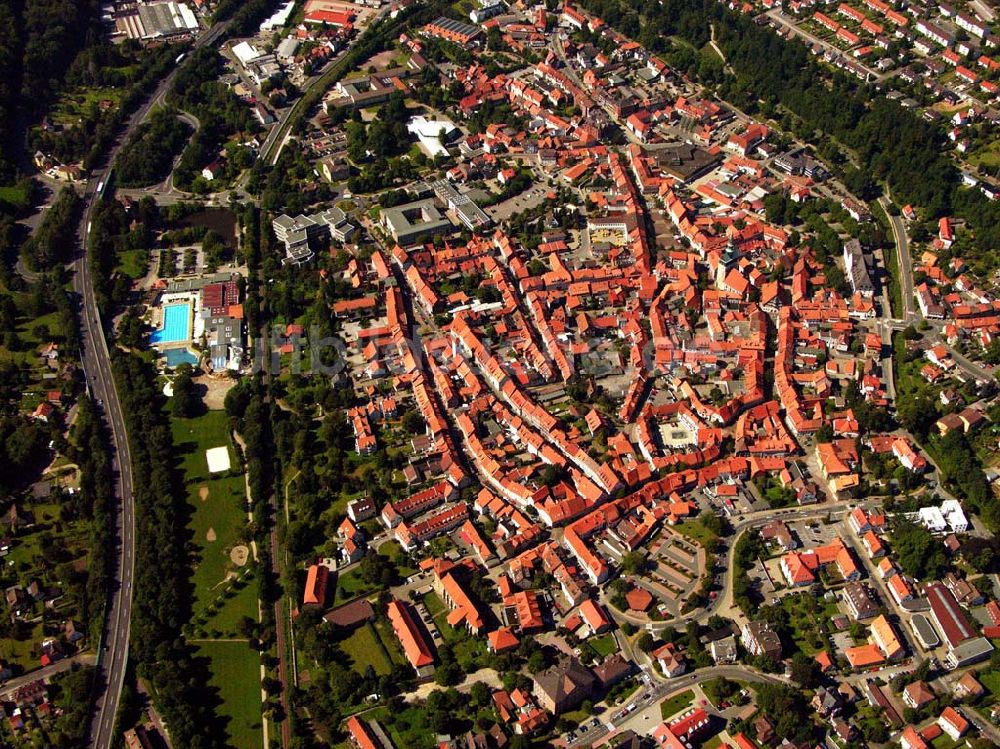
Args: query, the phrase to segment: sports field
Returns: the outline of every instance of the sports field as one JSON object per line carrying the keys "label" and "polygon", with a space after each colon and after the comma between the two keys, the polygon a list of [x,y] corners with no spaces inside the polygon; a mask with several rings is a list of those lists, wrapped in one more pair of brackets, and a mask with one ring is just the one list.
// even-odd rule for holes
{"label": "sports field", "polygon": [[259,656],[243,641],[198,642],[196,655],[209,659],[209,688],[216,693],[221,702],[216,711],[225,724],[224,729],[228,737],[228,745],[234,749],[260,749],[263,744],[261,707],[260,666]]}
{"label": "sports field", "polygon": [[[248,579],[247,546],[241,542],[247,525],[245,482],[228,434],[228,418],[224,411],[211,411],[192,419],[172,418],[173,436],[191,512],[188,524],[194,551],[192,562],[193,603],[195,636],[235,636],[235,626],[243,616],[257,617],[256,582]],[[222,446],[229,448],[232,468],[228,474],[210,474],[205,451]],[[243,555],[243,565],[237,564]]]}

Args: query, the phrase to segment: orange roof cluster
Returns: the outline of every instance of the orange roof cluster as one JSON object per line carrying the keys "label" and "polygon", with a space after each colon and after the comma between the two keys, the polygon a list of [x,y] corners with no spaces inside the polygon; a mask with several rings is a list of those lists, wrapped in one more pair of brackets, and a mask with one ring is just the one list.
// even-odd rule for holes
{"label": "orange roof cluster", "polygon": [[434,657],[430,647],[427,642],[422,629],[412,611],[412,607],[404,601],[394,600],[387,605],[387,615],[394,632],[402,647],[403,651],[411,665],[415,669],[419,669],[434,663]]}

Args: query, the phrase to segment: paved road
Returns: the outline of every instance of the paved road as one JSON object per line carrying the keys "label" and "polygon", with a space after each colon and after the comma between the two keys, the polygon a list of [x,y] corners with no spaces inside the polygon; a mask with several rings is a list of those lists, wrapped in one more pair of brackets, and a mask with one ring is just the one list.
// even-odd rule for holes
{"label": "paved road", "polygon": [[971,360],[963,355],[953,347],[949,346],[949,350],[958,368],[973,378],[983,380],[987,382],[992,381],[996,376],[996,371],[992,369],[988,369],[982,365]]}
{"label": "paved road", "polygon": [[71,669],[74,665],[85,666],[93,666],[96,661],[96,655],[91,651],[86,651],[58,661],[51,665],[33,670],[20,676],[11,679],[5,682],[0,690],[0,699],[11,700],[14,692],[24,685],[40,680],[44,680]]}
{"label": "paved road", "polygon": [[[101,651],[98,655],[94,708],[91,718],[89,745],[101,749],[110,749],[115,740],[115,722],[128,658],[134,570],[134,539],[135,531],[131,457],[122,409],[112,376],[110,356],[94,294],[94,287],[86,252],[90,224],[95,206],[100,198],[97,186],[104,186],[119,150],[155,106],[162,101],[176,74],[176,68],[160,83],[143,106],[137,110],[108,153],[104,167],[96,169],[84,195],[84,206],[77,234],[82,254],[73,264],[75,271],[73,286],[80,299],[81,360],[91,396],[98,402],[99,411],[110,428],[112,439],[112,464],[117,473],[114,529],[115,551]],[[197,48],[214,43],[228,26],[228,22],[216,25],[202,33],[193,45]]]}
{"label": "paved road", "polygon": [[[897,258],[897,267],[901,294],[904,307],[903,314],[903,319],[908,322],[912,321],[919,316],[919,309],[915,308],[914,295],[912,261],[905,223],[900,216],[891,214],[889,210],[891,202],[883,196],[877,200],[888,217],[896,246]],[[897,309],[896,314],[901,313]]]}

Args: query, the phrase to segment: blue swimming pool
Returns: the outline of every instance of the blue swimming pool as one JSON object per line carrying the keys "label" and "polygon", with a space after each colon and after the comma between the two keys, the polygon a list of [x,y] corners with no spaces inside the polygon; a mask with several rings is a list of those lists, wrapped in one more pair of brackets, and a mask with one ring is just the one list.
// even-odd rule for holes
{"label": "blue swimming pool", "polygon": [[163,357],[168,367],[173,369],[182,364],[189,364],[194,367],[198,364],[199,358],[185,347],[184,349],[169,349],[162,352]]}
{"label": "blue swimming pool", "polygon": [[166,306],[163,311],[163,326],[158,330],[154,331],[150,339],[152,343],[169,343],[185,341],[190,339],[189,328],[191,306],[187,303],[181,304],[171,304]]}

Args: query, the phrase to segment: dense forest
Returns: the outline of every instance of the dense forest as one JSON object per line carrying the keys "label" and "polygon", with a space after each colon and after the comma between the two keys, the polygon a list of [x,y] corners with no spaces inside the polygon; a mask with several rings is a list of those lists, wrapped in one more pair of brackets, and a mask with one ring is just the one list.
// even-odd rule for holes
{"label": "dense forest", "polygon": [[116,182],[121,187],[144,187],[156,184],[166,179],[171,170],[174,159],[184,146],[191,131],[190,127],[178,118],[178,112],[171,108],[159,108],[152,113],[148,120],[140,125],[126,144],[118,158],[116,165]]}
{"label": "dense forest", "polygon": [[75,231],[82,200],[72,188],[64,187],[39,226],[22,247],[22,255],[29,268],[38,271],[50,270],[59,264],[65,263],[71,259],[75,248]]}
{"label": "dense forest", "polygon": [[737,76],[726,77],[717,87],[718,95],[749,113],[782,119],[799,138],[811,143],[826,144],[832,138],[852,151],[859,166],[844,169],[844,177],[850,186],[867,186],[866,200],[876,196],[879,183],[887,187],[896,203],[917,205],[928,218],[949,214],[966,219],[975,232],[973,251],[986,254],[1000,244],[1000,203],[990,201],[978,191],[962,187],[955,164],[944,152],[944,135],[934,126],[855,79],[821,68],[800,41],[783,39],[766,26],[757,25],[750,16],[734,12],[714,0],[675,0],[665,3],[649,0],[637,7],[614,0],[583,0],[583,6],[623,33],[635,37],[655,52],[670,49],[669,36],[677,36],[699,48],[709,42],[711,26],[715,28],[715,38]]}
{"label": "dense forest", "polygon": [[80,50],[101,37],[100,4],[97,0],[33,0],[29,2],[2,0],[0,4],[0,68],[4,73],[0,78],[0,180],[8,182],[14,178],[16,166],[15,150],[20,142],[17,126],[26,117],[36,116],[50,100],[62,77]]}

